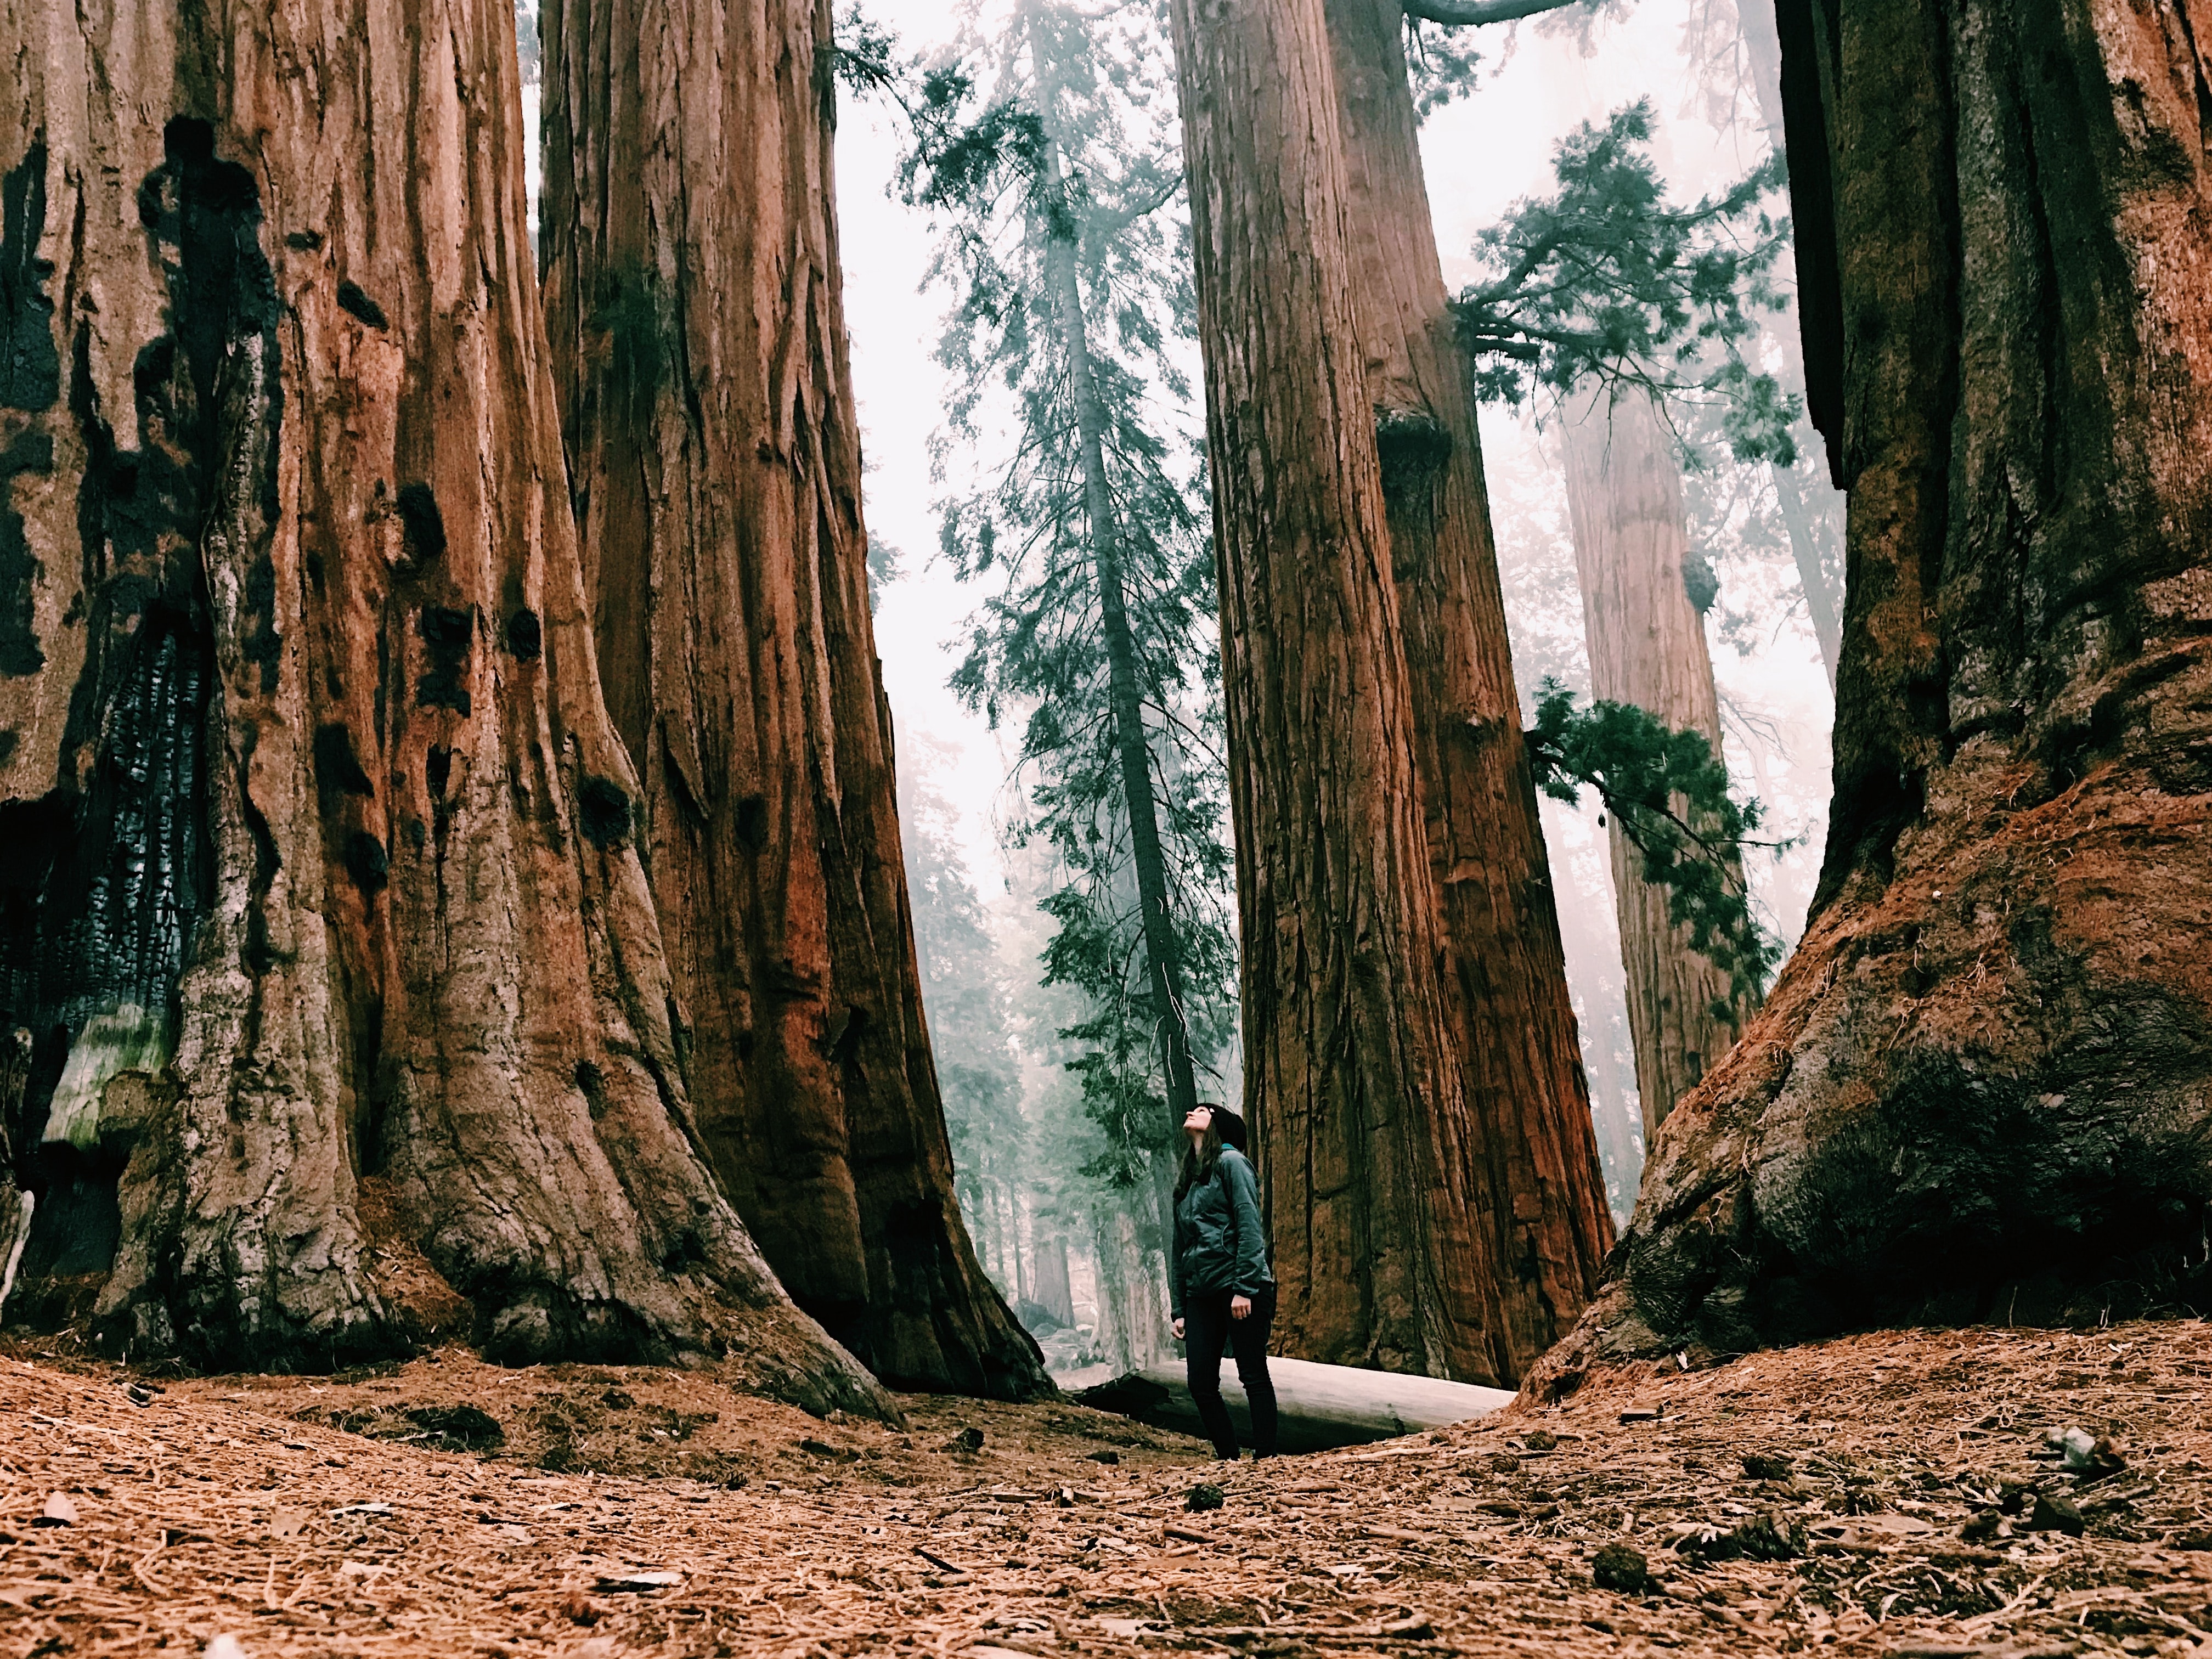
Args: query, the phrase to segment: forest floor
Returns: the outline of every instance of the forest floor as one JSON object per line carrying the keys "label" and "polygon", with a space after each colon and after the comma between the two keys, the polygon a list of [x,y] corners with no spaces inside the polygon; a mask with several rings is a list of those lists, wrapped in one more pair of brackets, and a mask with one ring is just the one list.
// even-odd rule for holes
{"label": "forest floor", "polygon": [[[2212,1644],[2212,1327],[2191,1320],[2071,1334],[1999,1329],[1875,1334],[1686,1372],[1651,1368],[1594,1377],[1570,1399],[1399,1442],[1237,1467],[1208,1463],[1197,1443],[1070,1405],[1016,1407],[909,1396],[908,1428],[816,1419],[722,1389],[710,1375],[600,1366],[502,1371],[458,1351],[341,1378],[151,1379],[17,1340],[0,1352],[0,1659],[118,1653],[276,1656],[941,1655],[1552,1655],[1815,1652],[1844,1656],[2191,1652]],[[2051,1428],[2110,1437],[2122,1468],[2088,1480],[2067,1474],[2045,1444]],[[1220,1508],[1188,1507],[1198,1482],[1218,1487]]]}

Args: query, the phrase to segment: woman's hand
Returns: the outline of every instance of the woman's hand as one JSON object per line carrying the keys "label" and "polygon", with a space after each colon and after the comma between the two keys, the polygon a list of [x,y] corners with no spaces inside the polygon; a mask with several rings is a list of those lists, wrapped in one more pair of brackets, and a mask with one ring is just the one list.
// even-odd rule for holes
{"label": "woman's hand", "polygon": [[1185,1321],[1179,1317],[1171,1321],[1171,1330],[1173,1337],[1178,1340],[1183,1340],[1185,1333]]}
{"label": "woman's hand", "polygon": [[1253,1310],[1253,1303],[1250,1297],[1241,1295],[1234,1295],[1231,1299],[1230,1310],[1232,1319],[1243,1320],[1249,1316]]}

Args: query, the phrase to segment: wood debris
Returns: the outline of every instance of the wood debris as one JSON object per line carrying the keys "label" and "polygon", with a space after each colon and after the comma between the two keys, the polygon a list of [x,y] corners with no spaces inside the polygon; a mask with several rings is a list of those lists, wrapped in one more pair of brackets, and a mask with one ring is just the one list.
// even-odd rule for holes
{"label": "wood debris", "polygon": [[[456,1354],[350,1379],[145,1380],[15,1346],[0,1367],[0,1624],[9,1653],[205,1653],[223,1635],[248,1659],[736,1654],[860,1659],[860,1656],[1413,1655],[1832,1654],[1838,1657],[2212,1653],[2212,1328],[2179,1321],[2081,1334],[1990,1330],[1869,1335],[1691,1370],[1596,1376],[1569,1399],[1395,1444],[1228,1468],[1188,1442],[1074,1408],[908,1399],[908,1431],[817,1421],[691,1374],[581,1366],[506,1372]],[[425,1415],[467,1400],[498,1425],[495,1455],[416,1439]],[[1218,1486],[1223,1503],[1194,1526],[1193,1485]],[[981,1449],[942,1450],[956,1428],[981,1425]],[[2075,1514],[2081,1532],[2037,1525],[2038,1509]],[[1112,1436],[1121,1461],[1109,1470],[1091,1455]],[[76,1519],[40,1527],[60,1497]]]}

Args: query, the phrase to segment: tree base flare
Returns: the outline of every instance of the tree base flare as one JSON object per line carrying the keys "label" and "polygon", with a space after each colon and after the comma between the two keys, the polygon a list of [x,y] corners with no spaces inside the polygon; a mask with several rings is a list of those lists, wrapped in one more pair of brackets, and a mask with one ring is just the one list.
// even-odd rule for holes
{"label": "tree base flare", "polygon": [[[1532,1381],[1540,1389],[1595,1363],[1693,1349],[1724,1354],[1886,1324],[1972,1322],[2076,1325],[2156,1312],[2202,1298],[2212,1176],[2212,975],[2197,943],[2212,904],[2212,844],[2205,797],[2114,787],[2124,778],[2110,768],[2039,804],[1964,824],[1940,817],[1900,839],[1893,860],[1913,873],[1883,883],[1861,875],[1817,921],[1765,1007],[1727,1060],[1663,1127],[1608,1291]],[[2024,799],[2034,775],[1976,782],[1984,799]]]}

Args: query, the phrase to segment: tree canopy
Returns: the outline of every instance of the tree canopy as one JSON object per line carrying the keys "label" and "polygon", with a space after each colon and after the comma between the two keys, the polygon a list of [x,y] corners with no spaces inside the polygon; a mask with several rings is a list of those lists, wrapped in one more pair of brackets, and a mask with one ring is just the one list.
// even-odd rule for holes
{"label": "tree canopy", "polygon": [[1789,240],[1788,222],[1764,205],[1784,183],[1783,158],[1772,154],[1728,189],[1682,207],[1671,204],[1648,152],[1655,117],[1648,97],[1616,110],[1604,123],[1584,123],[1554,150],[1555,192],[1523,200],[1478,237],[1474,251],[1486,273],[1456,297],[1461,337],[1474,360],[1477,395],[1486,401],[1516,405],[1540,390],[1560,398],[1583,382],[1638,386],[1661,398],[1688,398],[1717,404],[1727,447],[1737,459],[1795,459],[1797,401],[1744,355],[1763,314],[1784,304],[1773,270]]}

